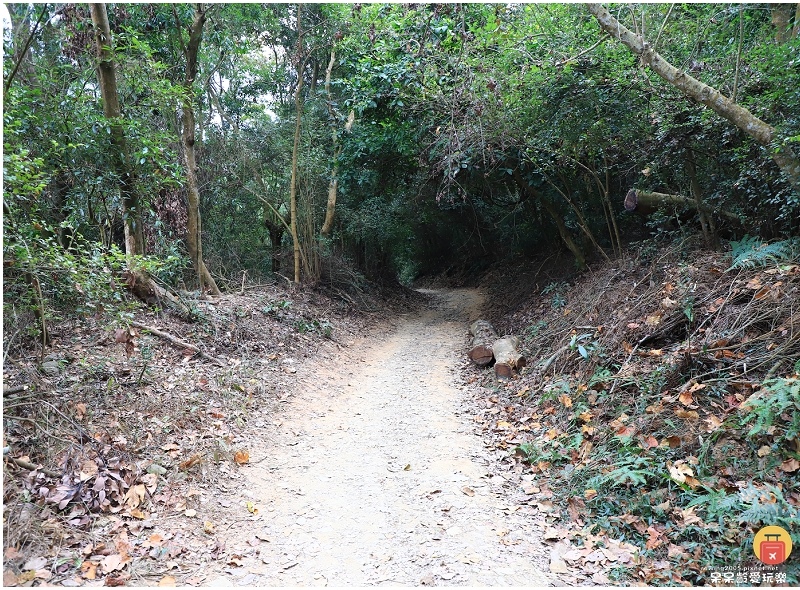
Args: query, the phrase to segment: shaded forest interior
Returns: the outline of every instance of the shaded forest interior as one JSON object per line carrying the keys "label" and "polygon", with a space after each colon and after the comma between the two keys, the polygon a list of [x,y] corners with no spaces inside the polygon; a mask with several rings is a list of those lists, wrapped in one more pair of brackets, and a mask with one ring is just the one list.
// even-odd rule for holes
{"label": "shaded forest interior", "polygon": [[[613,9],[621,22],[599,5],[127,5],[10,5],[5,57],[4,145],[6,290],[10,294],[56,301],[83,298],[79,291],[36,270],[44,266],[75,270],[92,284],[94,297],[109,296],[97,274],[86,269],[136,266],[167,285],[211,291],[274,277],[359,291],[367,281],[410,283],[429,274],[475,276],[499,261],[567,250],[580,270],[593,260],[611,259],[640,239],[668,241],[682,232],[703,235],[701,245],[712,248],[747,234],[769,240],[786,239],[798,231],[798,160],[792,149],[798,130],[797,17],[796,5],[695,5]],[[724,97],[723,107],[705,108],[707,95]],[[681,85],[663,63],[694,83]],[[639,195],[638,205],[623,200],[630,190]]]}
{"label": "shaded forest interior", "polygon": [[[686,420],[726,420],[754,392],[776,393],[731,435],[713,434],[716,454],[758,452],[716,478],[701,507],[709,521],[725,511],[716,503],[757,460],[765,483],[751,494],[770,493],[786,527],[800,522],[795,474],[800,466],[797,299],[800,248],[800,4],[123,4],[5,4],[3,115],[3,294],[4,360],[20,375],[58,379],[67,360],[48,351],[84,320],[141,362],[137,388],[146,377],[150,361],[141,350],[142,309],[199,331],[169,342],[223,365],[199,340],[261,354],[258,329],[242,330],[235,312],[214,311],[220,296],[241,296],[241,309],[256,315],[280,344],[335,339],[349,312],[390,314],[419,301],[406,287],[425,284],[484,287],[490,295],[487,313],[500,336],[514,333],[529,365],[508,386],[485,382],[507,427],[497,445],[515,447],[540,473],[581,463],[585,438],[612,457],[655,422],[643,454],[671,447],[698,454],[713,452],[673,440],[681,434],[636,401],[640,390],[651,408],[676,406]],[[626,512],[628,531],[654,556],[697,565],[695,578],[676,579],[654,569],[642,575],[648,583],[703,582],[715,558],[702,557],[663,527]],[[639,451],[583,483],[633,504],[629,490],[653,483]],[[529,392],[541,393],[538,419],[553,435],[545,444],[524,446],[512,406]],[[698,465],[669,457],[670,501],[688,510],[699,495]],[[754,501],[752,519],[703,538],[743,541],[771,508]],[[21,441],[41,416],[25,415],[11,420]],[[606,439],[592,438],[603,411],[617,432]],[[52,485],[45,495],[52,504],[73,502]],[[36,467],[19,451],[10,461],[23,471]],[[121,463],[114,476],[146,485]],[[596,496],[573,490],[581,512]],[[724,412],[695,411],[698,398]],[[723,385],[702,385],[711,372]],[[635,382],[639,369],[650,381]]]}

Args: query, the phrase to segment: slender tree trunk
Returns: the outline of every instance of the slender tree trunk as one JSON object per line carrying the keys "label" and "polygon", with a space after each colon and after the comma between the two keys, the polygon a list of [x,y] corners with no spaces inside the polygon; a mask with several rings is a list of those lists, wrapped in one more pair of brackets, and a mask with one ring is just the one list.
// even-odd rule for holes
{"label": "slender tree trunk", "polygon": [[519,171],[515,169],[513,173],[514,180],[518,188],[527,198],[534,197],[544,208],[553,220],[557,227],[560,236],[569,250],[571,251],[575,258],[577,266],[581,270],[586,268],[586,261],[585,256],[579,246],[576,244],[564,222],[563,217],[552,204],[533,187],[525,181]]}
{"label": "slender tree trunk", "polygon": [[284,231],[282,227],[273,224],[269,224],[268,229],[271,247],[271,270],[274,275],[280,272],[280,252],[282,239]]}
{"label": "slender tree trunk", "polygon": [[[184,48],[186,67],[182,108],[182,130],[181,137],[186,168],[187,208],[187,248],[199,281],[201,294],[206,287],[212,295],[221,295],[220,291],[204,262],[202,254],[202,226],[200,212],[200,196],[197,178],[197,167],[195,151],[195,130],[196,124],[193,106],[193,90],[198,68],[198,58],[206,15],[202,5],[197,5],[193,21],[189,29],[189,42]],[[176,12],[176,25],[179,23]]]}
{"label": "slender tree trunk", "polygon": [[[776,136],[776,130],[770,125],[763,121],[716,90],[675,67],[650,47],[643,37],[630,31],[615,18],[600,4],[589,3],[585,5],[598,21],[602,29],[620,41],[634,53],[640,56],[642,63],[648,66],[662,78],[680,90],[689,97],[706,106],[732,123],[769,150],[773,159],[786,176],[795,189],[800,191],[800,160],[794,152]],[[777,151],[771,145],[774,140],[778,140]]]}
{"label": "slender tree trunk", "polygon": [[292,164],[290,186],[290,229],[293,242],[294,264],[294,283],[300,283],[301,251],[297,227],[297,199],[298,165],[301,127],[303,106],[301,93],[303,80],[303,71],[306,61],[302,54],[302,40],[301,17],[302,4],[298,4],[297,11],[297,31],[298,35],[297,46],[297,83],[294,96],[296,120],[292,157]]}
{"label": "slender tree trunk", "polygon": [[579,270],[585,269],[587,265],[585,257],[579,246],[575,243],[564,222],[563,217],[556,209],[545,197],[538,200],[554,221],[561,237],[567,247],[572,253],[575,258],[576,264]]}
{"label": "slender tree trunk", "polygon": [[718,246],[718,242],[713,217],[708,211],[707,207],[702,204],[702,191],[697,176],[694,154],[692,150],[688,148],[685,158],[685,164],[686,172],[690,182],[691,193],[695,203],[707,248],[716,249]]}
{"label": "slender tree trunk", "polygon": [[334,109],[330,87],[332,70],[335,62],[335,51],[332,49],[329,63],[326,70],[325,85],[326,96],[331,128],[333,150],[334,154],[328,190],[328,194],[325,218],[320,233],[324,236],[328,236],[332,230],[334,218],[338,187],[338,159],[341,152],[341,148],[338,141],[338,135],[336,125],[336,113]]}
{"label": "slender tree trunk", "polygon": [[792,38],[796,38],[800,32],[800,1],[796,5],[794,20],[794,25],[792,31]]}
{"label": "slender tree trunk", "polygon": [[562,190],[546,176],[545,179],[551,187],[557,191],[571,207],[576,215],[578,225],[586,236],[607,261],[610,261],[610,258],[602,247],[597,242],[580,210],[567,193]]}
{"label": "slender tree trunk", "polygon": [[130,167],[127,146],[123,128],[120,122],[121,110],[117,90],[111,33],[105,3],[90,4],[92,20],[94,25],[98,65],[97,72],[105,117],[109,120],[113,159],[119,179],[122,199],[125,242],[125,251],[129,259],[134,255],[144,254],[144,242],[139,199],[136,191],[133,173]]}

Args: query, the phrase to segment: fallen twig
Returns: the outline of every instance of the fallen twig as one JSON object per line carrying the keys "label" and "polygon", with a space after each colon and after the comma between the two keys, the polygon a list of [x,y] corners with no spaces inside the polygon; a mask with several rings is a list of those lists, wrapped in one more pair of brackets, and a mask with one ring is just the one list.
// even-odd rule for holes
{"label": "fallen twig", "polygon": [[3,397],[17,393],[27,390],[28,386],[26,385],[16,385],[18,386],[3,387]]}
{"label": "fallen twig", "polygon": [[155,335],[160,337],[174,344],[193,351],[202,357],[211,361],[220,366],[224,367],[225,365],[222,361],[204,352],[196,346],[181,340],[174,336],[158,329],[132,320],[131,325],[148,331]]}
{"label": "fallen twig", "polygon": [[6,457],[9,461],[22,468],[27,470],[32,471],[38,470],[45,475],[52,478],[60,478],[63,474],[59,473],[43,468],[41,468],[29,462],[22,459],[11,457]]}

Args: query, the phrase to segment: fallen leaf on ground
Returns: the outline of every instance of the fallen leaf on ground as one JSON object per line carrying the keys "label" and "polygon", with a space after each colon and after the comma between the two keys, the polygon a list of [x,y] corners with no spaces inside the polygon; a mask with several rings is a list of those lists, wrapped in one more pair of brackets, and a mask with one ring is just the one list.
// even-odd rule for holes
{"label": "fallen leaf on ground", "polygon": [[237,450],[234,455],[234,461],[238,464],[244,464],[248,463],[250,458],[248,450]]}
{"label": "fallen leaf on ground", "polygon": [[197,464],[201,461],[201,454],[196,454],[184,461],[179,464],[180,469],[187,469]]}
{"label": "fallen leaf on ground", "polygon": [[665,531],[661,531],[651,526],[647,530],[649,537],[646,543],[646,549],[653,549],[658,547],[662,545],[665,541],[663,537]]}
{"label": "fallen leaf on ground", "polygon": [[112,554],[105,557],[101,563],[102,569],[104,573],[109,573],[124,567],[126,563],[124,560],[122,555],[118,554]]}
{"label": "fallen leaf on ground", "polygon": [[21,569],[24,571],[33,570],[37,570],[43,568],[47,563],[47,558],[39,556],[39,557],[32,558],[25,562]]}
{"label": "fallen leaf on ground", "polygon": [[693,470],[688,465],[678,462],[672,465],[668,464],[668,468],[671,478],[676,481],[680,483],[685,483],[687,476],[693,476],[694,474]]}
{"label": "fallen leaf on ground", "polygon": [[640,441],[640,445],[644,450],[648,449],[658,447],[659,445],[658,441],[651,435],[649,435]]}
{"label": "fallen leaf on ground", "polygon": [[161,587],[176,587],[176,579],[172,576],[165,576],[159,581],[158,586]]}
{"label": "fallen leaf on ground", "polygon": [[472,488],[468,487],[463,487],[461,490],[463,493],[471,497],[475,495],[475,491]]}
{"label": "fallen leaf on ground", "polygon": [[81,573],[82,577],[88,580],[92,580],[96,579],[96,573],[98,565],[97,563],[89,561],[84,561],[81,565]]}
{"label": "fallen leaf on ground", "polygon": [[785,472],[790,473],[796,471],[800,468],[800,462],[796,459],[792,458],[788,459],[781,464],[780,469]]}
{"label": "fallen leaf on ground", "polygon": [[707,432],[713,432],[719,429],[722,425],[724,421],[712,415],[705,419],[704,421],[708,423],[708,427],[706,429]]}
{"label": "fallen leaf on ground", "polygon": [[543,536],[542,536],[544,540],[556,540],[563,539],[566,535],[560,531],[553,528],[549,528],[544,531]]}
{"label": "fallen leaf on ground", "polygon": [[142,511],[137,508],[134,508],[129,511],[130,516],[137,519],[142,520],[143,520],[147,519],[149,515],[145,512]]}
{"label": "fallen leaf on ground", "polygon": [[35,579],[36,573],[33,569],[22,573],[17,576],[17,585],[25,585],[29,582],[33,581]]}

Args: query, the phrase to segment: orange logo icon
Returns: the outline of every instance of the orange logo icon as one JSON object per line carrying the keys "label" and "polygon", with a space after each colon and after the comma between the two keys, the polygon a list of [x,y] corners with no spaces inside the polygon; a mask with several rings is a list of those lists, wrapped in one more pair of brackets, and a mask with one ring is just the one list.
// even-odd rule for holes
{"label": "orange logo icon", "polygon": [[765,526],[756,533],[753,544],[753,549],[756,557],[763,563],[767,565],[779,565],[787,560],[792,550],[792,542],[789,533],[781,527],[777,526]]}

